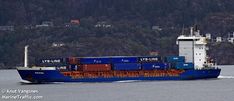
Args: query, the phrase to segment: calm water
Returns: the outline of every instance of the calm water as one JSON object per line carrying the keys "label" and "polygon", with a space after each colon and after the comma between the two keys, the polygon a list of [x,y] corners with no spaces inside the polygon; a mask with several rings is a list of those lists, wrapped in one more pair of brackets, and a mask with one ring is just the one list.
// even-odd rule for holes
{"label": "calm water", "polygon": [[222,69],[221,75],[218,79],[202,80],[177,81],[161,81],[139,82],[124,82],[102,83],[64,83],[42,84],[25,84],[20,82],[20,78],[16,70],[0,70],[0,82],[1,96],[0,101],[16,101],[20,100],[25,101],[173,101],[233,101],[234,97],[234,66],[220,66]]}

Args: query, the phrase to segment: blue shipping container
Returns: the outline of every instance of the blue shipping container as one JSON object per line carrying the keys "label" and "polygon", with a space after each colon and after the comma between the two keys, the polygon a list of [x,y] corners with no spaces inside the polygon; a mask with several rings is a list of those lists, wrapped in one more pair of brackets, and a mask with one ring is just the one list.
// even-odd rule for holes
{"label": "blue shipping container", "polygon": [[165,63],[142,63],[142,69],[145,70],[161,70],[168,69],[168,65]]}
{"label": "blue shipping container", "polygon": [[128,71],[133,70],[140,70],[141,68],[141,64],[137,63],[116,63],[118,64],[113,64],[113,70],[124,70]]}
{"label": "blue shipping container", "polygon": [[41,59],[37,59],[35,65],[39,66],[50,67],[56,67],[65,66],[66,64],[65,59],[63,58],[45,58]]}
{"label": "blue shipping container", "polygon": [[78,65],[70,64],[72,65],[68,65],[69,70],[75,71],[78,70],[79,66],[78,68]]}
{"label": "blue shipping container", "polygon": [[185,62],[185,57],[183,56],[168,56],[165,58],[165,62],[173,62],[171,63],[176,62]]}
{"label": "blue shipping container", "polygon": [[137,63],[138,62],[138,58],[136,57],[112,57],[111,60],[112,63]]}
{"label": "blue shipping container", "polygon": [[169,68],[175,69],[176,67],[176,63],[167,63]]}
{"label": "blue shipping container", "polygon": [[83,64],[110,64],[111,63],[110,58],[104,57],[99,57],[95,58],[91,57],[92,58],[85,57],[87,58],[80,58],[80,63]]}
{"label": "blue shipping container", "polygon": [[143,63],[146,62],[162,62],[161,59],[161,57],[159,56],[143,56],[145,57],[140,57],[139,56],[138,61]]}
{"label": "blue shipping container", "polygon": [[176,69],[193,69],[194,68],[194,64],[192,63],[176,63],[176,67],[175,65]]}

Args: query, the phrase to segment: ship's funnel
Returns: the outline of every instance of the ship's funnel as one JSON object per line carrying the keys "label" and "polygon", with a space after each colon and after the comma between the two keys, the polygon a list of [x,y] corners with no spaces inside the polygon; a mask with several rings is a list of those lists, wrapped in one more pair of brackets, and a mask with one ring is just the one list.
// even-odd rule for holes
{"label": "ship's funnel", "polygon": [[25,47],[24,54],[24,67],[28,67],[28,47],[30,46],[26,45]]}

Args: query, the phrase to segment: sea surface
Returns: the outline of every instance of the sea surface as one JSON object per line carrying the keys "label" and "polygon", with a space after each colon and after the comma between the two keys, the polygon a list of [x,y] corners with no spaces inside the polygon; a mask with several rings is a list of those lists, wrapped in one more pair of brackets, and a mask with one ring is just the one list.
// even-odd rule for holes
{"label": "sea surface", "polygon": [[234,66],[218,66],[222,69],[221,74],[217,79],[196,80],[178,81],[123,81],[108,83],[61,83],[39,84],[32,84],[22,83],[22,81],[16,70],[0,70],[0,97],[0,101],[234,101]]}

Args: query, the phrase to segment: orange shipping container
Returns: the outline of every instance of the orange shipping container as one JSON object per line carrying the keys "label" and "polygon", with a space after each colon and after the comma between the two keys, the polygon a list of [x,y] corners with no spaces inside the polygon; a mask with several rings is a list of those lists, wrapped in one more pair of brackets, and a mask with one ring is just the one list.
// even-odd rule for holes
{"label": "orange shipping container", "polygon": [[81,68],[79,68],[83,71],[110,71],[111,69],[111,65],[109,64],[84,64],[86,65],[81,65]]}
{"label": "orange shipping container", "polygon": [[79,64],[79,59],[76,57],[69,57],[68,60],[68,64]]}

